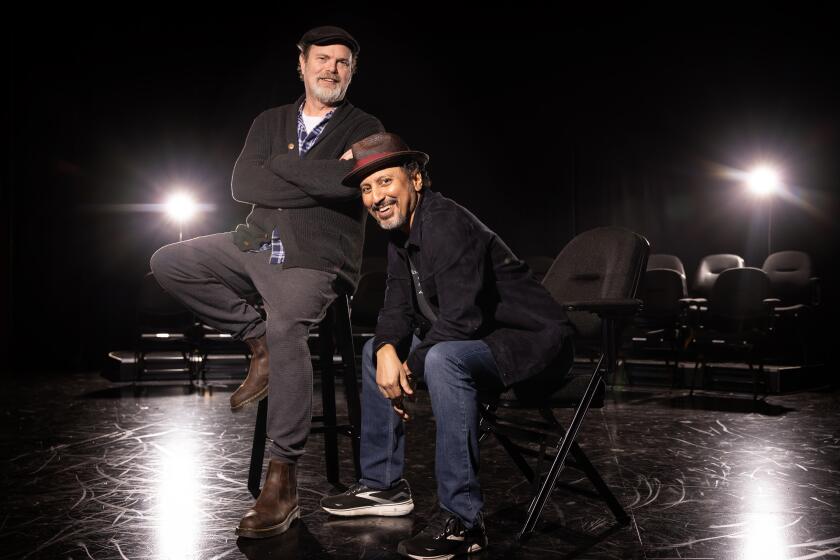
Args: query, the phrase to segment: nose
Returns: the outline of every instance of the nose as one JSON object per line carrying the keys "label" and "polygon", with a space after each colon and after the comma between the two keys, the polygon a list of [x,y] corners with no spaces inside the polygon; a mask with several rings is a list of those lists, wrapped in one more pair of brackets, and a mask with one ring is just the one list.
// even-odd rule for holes
{"label": "nose", "polygon": [[372,201],[372,205],[376,205],[380,203],[385,197],[385,193],[379,188],[375,186],[371,189]]}

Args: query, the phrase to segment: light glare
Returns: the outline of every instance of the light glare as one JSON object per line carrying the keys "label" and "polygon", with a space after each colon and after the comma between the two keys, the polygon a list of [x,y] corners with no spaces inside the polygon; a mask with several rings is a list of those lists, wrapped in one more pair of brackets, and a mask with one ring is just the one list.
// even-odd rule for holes
{"label": "light glare", "polygon": [[755,194],[759,196],[766,196],[772,194],[778,190],[780,183],[779,174],[775,169],[769,166],[764,165],[756,168],[749,173],[747,179],[747,184],[750,190]]}
{"label": "light glare", "polygon": [[173,219],[181,223],[188,221],[195,213],[198,208],[190,195],[183,193],[177,193],[170,196],[165,205],[167,214]]}

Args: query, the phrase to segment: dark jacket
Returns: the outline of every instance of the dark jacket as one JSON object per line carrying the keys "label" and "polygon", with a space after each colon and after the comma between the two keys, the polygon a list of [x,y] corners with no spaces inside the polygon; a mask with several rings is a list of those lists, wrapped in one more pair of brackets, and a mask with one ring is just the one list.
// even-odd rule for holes
{"label": "dark jacket", "polygon": [[284,267],[292,268],[299,267],[334,272],[352,291],[357,283],[363,245],[366,213],[359,199],[359,189],[341,186],[341,178],[352,169],[353,162],[338,160],[351,144],[384,129],[379,121],[346,101],[336,109],[314,146],[301,158],[298,151],[297,114],[304,96],[295,103],[266,110],[254,120],[241,153],[235,164],[232,179],[232,195],[235,200],[254,204],[245,224],[237,227],[233,238],[241,250],[256,249],[261,242],[270,240],[271,231],[277,226],[285,251]]}
{"label": "dark jacket", "polygon": [[[413,375],[423,376],[425,354],[436,342],[481,339],[488,345],[495,359],[504,384],[508,386],[539,373],[557,357],[564,344],[570,344],[572,329],[562,308],[535,278],[525,263],[516,257],[500,238],[467,210],[437,193],[425,189],[415,213],[409,236],[401,232],[392,233],[388,247],[388,276],[384,307],[379,315],[374,346],[376,350],[387,342],[399,347],[417,329],[423,341],[408,356],[408,365]],[[437,318],[432,324],[426,320],[417,304],[408,262],[408,254],[417,268],[423,293]]]}

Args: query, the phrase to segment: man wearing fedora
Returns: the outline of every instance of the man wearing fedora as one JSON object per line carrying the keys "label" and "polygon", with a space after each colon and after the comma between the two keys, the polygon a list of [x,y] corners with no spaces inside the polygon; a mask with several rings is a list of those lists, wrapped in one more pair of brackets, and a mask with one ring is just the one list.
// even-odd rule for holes
{"label": "man wearing fedora", "polygon": [[387,289],[374,338],[364,346],[361,449],[362,479],[343,494],[322,499],[321,506],[331,514],[342,516],[372,515],[401,516],[413,510],[411,492],[404,478],[404,422],[410,418],[402,397],[413,394],[412,379],[423,378],[428,388],[436,424],[435,464],[438,500],[448,517],[439,529],[430,528],[400,543],[397,552],[415,558],[445,558],[484,549],[488,542],[482,516],[483,500],[478,478],[479,461],[477,388],[501,391],[510,386],[524,393],[553,389],[562,381],[540,373],[556,360],[568,363],[572,356],[571,327],[563,310],[503,241],[465,208],[429,189],[428,154],[412,150],[394,133],[377,133],[351,146],[355,165],[342,182],[360,189],[364,205],[382,228],[389,231]]}
{"label": "man wearing fedora", "polygon": [[[366,214],[360,202],[358,189],[342,186],[341,179],[351,168],[349,146],[355,142],[383,129],[379,121],[344,100],[357,64],[359,44],[347,31],[331,25],[308,30],[299,40],[298,72],[306,92],[293,103],[264,111],[254,120],[233,170],[232,193],[235,200],[253,205],[245,222],[234,231],[201,237],[163,247],[154,254],[150,264],[159,283],[207,324],[248,343],[252,356],[247,377],[230,398],[231,409],[235,411],[268,395],[267,435],[271,441],[269,467],[261,494],[235,530],[239,536],[258,538],[283,533],[299,515],[296,488],[296,462],[304,451],[311,423],[312,369],[307,342],[309,327],[320,320],[338,293],[352,293],[358,280]],[[265,321],[250,301],[258,294],[265,308]]]}

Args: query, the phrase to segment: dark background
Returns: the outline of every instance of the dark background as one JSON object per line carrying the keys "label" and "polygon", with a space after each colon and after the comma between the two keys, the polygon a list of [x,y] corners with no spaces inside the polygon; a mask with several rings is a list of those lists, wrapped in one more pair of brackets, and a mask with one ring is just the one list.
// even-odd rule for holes
{"label": "dark background", "polygon": [[[837,310],[836,280],[838,112],[837,39],[828,13],[755,10],[749,13],[640,11],[620,13],[598,8],[586,13],[517,4],[515,12],[476,11],[468,17],[418,4],[397,4],[354,12],[349,5],[303,5],[297,12],[232,5],[225,11],[178,14],[164,9],[118,16],[107,13],[34,14],[6,23],[7,100],[3,114],[8,142],[3,188],[2,332],[3,367],[15,370],[93,369],[100,366],[109,350],[131,348],[135,293],[154,250],[177,239],[177,227],[157,213],[130,211],[121,205],[161,202],[176,183],[187,185],[196,198],[217,207],[186,228],[185,237],[232,229],[249,210],[230,199],[229,176],[252,119],[263,109],[293,101],[304,90],[296,75],[296,41],[307,28],[333,23],[348,28],[362,44],[360,67],[347,97],[417,148],[430,153],[433,188],[469,207],[520,255],[555,255],[574,234],[599,225],[623,225],[647,236],[654,252],[676,253],[685,262],[690,280],[702,255],[731,251],[760,267],[766,254],[766,208],[720,171],[746,169],[765,158],[780,165],[792,197],[773,202],[773,250],[798,249],[811,253],[823,282],[826,309]],[[369,221],[367,255],[383,255],[384,237]]]}

